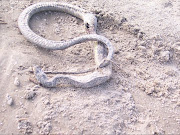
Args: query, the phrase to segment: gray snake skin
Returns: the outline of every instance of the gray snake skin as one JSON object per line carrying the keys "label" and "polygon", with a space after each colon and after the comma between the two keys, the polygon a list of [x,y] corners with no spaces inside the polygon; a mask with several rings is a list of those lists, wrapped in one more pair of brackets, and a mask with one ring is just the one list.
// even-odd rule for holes
{"label": "gray snake skin", "polygon": [[[37,79],[40,84],[45,87],[56,87],[61,84],[68,84],[72,85],[76,87],[80,87],[84,88],[93,87],[105,82],[110,78],[112,73],[111,62],[110,62],[113,56],[113,49],[112,45],[108,39],[103,36],[98,35],[96,34],[97,20],[95,16],[91,13],[89,13],[86,11],[78,7],[68,4],[56,2],[42,2],[30,6],[25,9],[20,15],[18,19],[18,25],[21,32],[24,36],[26,39],[40,47],[53,50],[62,50],[77,44],[88,41],[98,41],[102,43],[104,45],[96,44],[95,45],[95,56],[96,70],[93,72],[88,74],[74,75],[63,74],[57,75],[50,79],[48,79],[47,75],[38,67],[34,67],[34,72]],[[55,41],[46,39],[40,36],[33,32],[29,26],[29,21],[33,15],[39,12],[43,11],[47,11],[47,10],[64,12],[72,15],[79,18],[84,21],[85,28],[87,29],[90,34],[77,37],[68,41]],[[105,50],[104,46],[106,47],[108,51],[108,55],[105,55]]]}

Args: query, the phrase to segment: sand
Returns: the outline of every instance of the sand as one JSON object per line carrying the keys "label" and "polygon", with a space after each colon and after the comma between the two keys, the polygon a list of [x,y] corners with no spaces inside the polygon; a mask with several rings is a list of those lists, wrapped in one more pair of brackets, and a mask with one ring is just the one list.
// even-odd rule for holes
{"label": "sand", "polygon": [[[34,65],[38,65],[47,71],[80,71],[94,66],[93,46],[91,42],[82,43],[62,51],[52,51],[39,48],[26,40],[20,32],[17,25],[17,20],[19,15],[25,8],[34,3],[46,1],[44,0],[0,0],[0,97],[1,101],[0,108],[0,134],[94,134],[176,134],[180,133],[180,9],[180,2],[177,0],[128,0],[105,0],[91,1],[83,0],[67,0],[63,1],[75,5],[94,13],[98,19],[98,34],[105,36],[112,42],[115,52],[113,62],[113,74],[111,79],[107,82],[96,87],[85,89],[68,86],[61,86],[57,88],[44,88],[28,80],[34,75],[30,72]],[[48,39],[57,40],[67,40],[81,35],[86,34],[83,24],[81,20],[64,13],[48,11],[34,15],[30,21],[30,25],[34,32]]]}

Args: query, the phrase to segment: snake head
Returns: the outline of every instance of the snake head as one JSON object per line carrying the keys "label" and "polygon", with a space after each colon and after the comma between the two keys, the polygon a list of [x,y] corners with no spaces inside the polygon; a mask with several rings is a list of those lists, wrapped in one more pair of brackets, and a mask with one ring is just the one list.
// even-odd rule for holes
{"label": "snake head", "polygon": [[97,18],[92,14],[87,14],[84,18],[84,24],[86,29],[89,34],[96,33],[97,25]]}

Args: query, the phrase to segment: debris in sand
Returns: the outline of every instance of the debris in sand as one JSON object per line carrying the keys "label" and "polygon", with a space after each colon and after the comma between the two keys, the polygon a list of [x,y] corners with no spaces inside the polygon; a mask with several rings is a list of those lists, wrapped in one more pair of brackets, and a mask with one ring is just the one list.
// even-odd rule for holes
{"label": "debris in sand", "polygon": [[180,107],[180,100],[178,100],[176,104],[176,106]]}
{"label": "debris in sand", "polygon": [[143,51],[144,52],[147,50],[145,46],[140,46],[142,45],[138,46],[138,49]]}
{"label": "debris in sand", "polygon": [[29,81],[34,83],[34,84],[38,85],[39,83],[36,79],[35,77],[29,77]]}
{"label": "debris in sand", "polygon": [[5,22],[0,22],[0,24],[8,24]]}
{"label": "debris in sand", "polygon": [[177,51],[180,51],[180,42],[175,42],[177,43],[174,43],[172,47]]}
{"label": "debris in sand", "polygon": [[39,133],[42,134],[49,134],[52,129],[52,126],[50,122],[40,121],[42,122],[38,122],[37,125],[38,129],[39,127]]}
{"label": "debris in sand", "polygon": [[31,134],[33,132],[33,128],[31,123],[25,119],[20,119],[18,122],[18,128],[21,133],[26,134]]}
{"label": "debris in sand", "polygon": [[26,93],[25,98],[25,99],[29,100],[33,100],[37,94],[35,93],[37,92],[31,91],[30,91]]}
{"label": "debris in sand", "polygon": [[0,24],[7,24],[4,20],[0,19]]}
{"label": "debris in sand", "polygon": [[6,99],[7,97],[7,101],[6,101],[9,106],[11,106],[15,103],[14,102],[13,98],[9,95],[7,95]]}
{"label": "debris in sand", "polygon": [[14,82],[15,87],[16,86],[20,86],[20,81],[18,77],[15,77]]}
{"label": "debris in sand", "polygon": [[38,85],[28,85],[27,87],[26,85],[26,90],[31,91],[36,91],[41,87]]}
{"label": "debris in sand", "polygon": [[169,51],[161,51],[160,54],[160,60],[164,62],[168,62],[170,59],[171,55]]}

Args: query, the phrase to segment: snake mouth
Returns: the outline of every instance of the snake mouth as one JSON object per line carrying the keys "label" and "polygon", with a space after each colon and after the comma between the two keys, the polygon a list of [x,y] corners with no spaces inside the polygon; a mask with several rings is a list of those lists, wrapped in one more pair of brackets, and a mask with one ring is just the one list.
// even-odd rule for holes
{"label": "snake mouth", "polygon": [[86,30],[87,29],[89,29],[90,28],[89,23],[85,23]]}
{"label": "snake mouth", "polygon": [[90,26],[90,24],[89,23],[85,23],[85,28],[87,33],[90,34],[96,34],[96,28],[93,27],[95,26]]}

